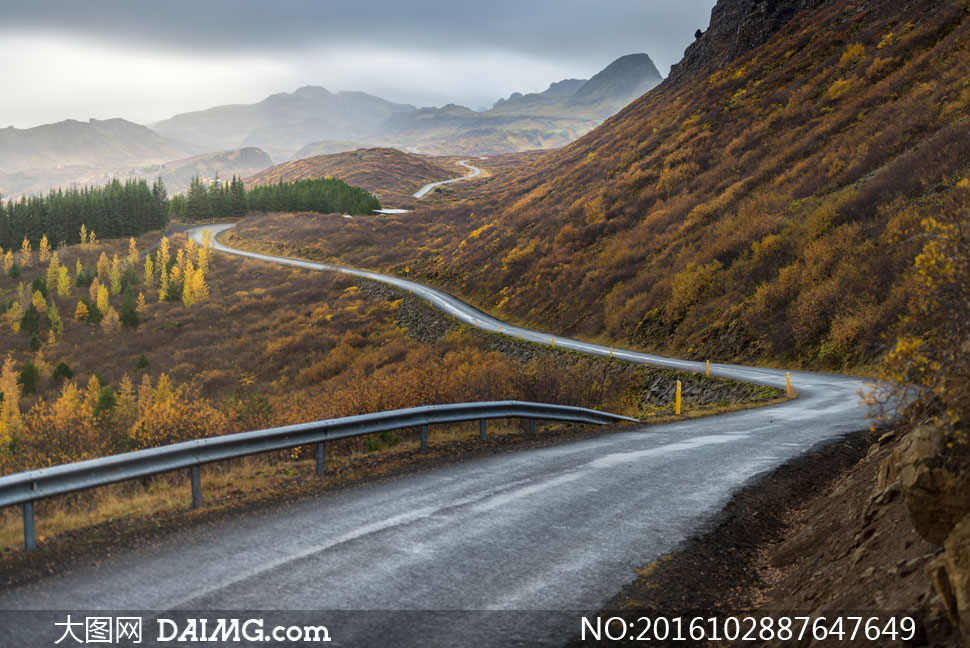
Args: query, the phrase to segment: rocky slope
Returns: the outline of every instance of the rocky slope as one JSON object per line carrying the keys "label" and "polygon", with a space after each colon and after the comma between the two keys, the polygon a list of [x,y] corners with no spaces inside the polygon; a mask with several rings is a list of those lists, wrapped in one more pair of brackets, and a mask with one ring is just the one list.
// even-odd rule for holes
{"label": "rocky slope", "polygon": [[[784,28],[787,23],[799,12],[812,10],[823,4],[827,0],[719,0],[712,10],[709,27],[685,52],[683,59],[671,68],[670,77],[673,81],[698,70],[721,69],[745,53],[766,42]],[[856,9],[861,13],[867,9],[859,3],[848,3],[846,11],[850,13]]]}

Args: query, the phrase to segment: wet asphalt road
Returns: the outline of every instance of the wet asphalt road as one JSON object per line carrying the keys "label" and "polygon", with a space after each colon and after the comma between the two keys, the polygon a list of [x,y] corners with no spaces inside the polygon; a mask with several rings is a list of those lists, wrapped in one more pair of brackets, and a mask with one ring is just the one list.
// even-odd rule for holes
{"label": "wet asphalt road", "polygon": [[[852,377],[792,372],[799,398],[781,405],[622,432],[559,446],[488,457],[365,485],[233,519],[217,526],[186,529],[147,548],[118,548],[109,562],[83,566],[0,594],[0,609],[132,609],[315,610],[310,617],[331,625],[333,645],[558,645],[578,632],[580,614],[595,610],[635,576],[632,570],[669,551],[724,505],[732,493],[748,480],[821,442],[868,427],[857,392],[866,382]],[[217,250],[313,269],[347,272],[404,287],[466,323],[537,342],[552,343],[552,335],[504,325],[448,295],[406,280],[326,265],[238,252],[215,243]],[[784,387],[785,371],[713,364],[711,374]],[[613,349],[615,358],[703,372],[703,364]],[[610,348],[557,337],[554,345],[607,356]],[[339,611],[370,611],[343,616]],[[232,225],[209,228],[219,233]]]}

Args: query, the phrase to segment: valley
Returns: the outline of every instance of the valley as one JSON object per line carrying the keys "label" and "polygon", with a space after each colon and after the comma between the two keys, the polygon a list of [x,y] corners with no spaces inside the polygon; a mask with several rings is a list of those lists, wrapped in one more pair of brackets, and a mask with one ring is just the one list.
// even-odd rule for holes
{"label": "valley", "polygon": [[[327,470],[310,446],[206,464],[157,475],[28,503],[39,540],[37,552],[19,549],[31,531],[26,504],[0,509],[0,615],[89,604],[109,608],[311,610],[327,614],[348,645],[496,645],[582,645],[579,618],[697,617],[779,613],[909,615],[919,631],[878,645],[958,646],[970,641],[970,453],[966,425],[970,404],[970,8],[965,0],[719,0],[665,78],[647,54],[623,55],[588,79],[562,78],[541,91],[510,94],[479,110],[453,103],[421,107],[367,93],[308,85],[252,103],[227,103],[142,125],[115,118],[0,130],[0,482],[24,471],[292,424],[436,404],[513,400],[581,406],[637,419],[602,430],[534,420],[445,424],[326,441]],[[812,645],[843,645],[835,632]]]}

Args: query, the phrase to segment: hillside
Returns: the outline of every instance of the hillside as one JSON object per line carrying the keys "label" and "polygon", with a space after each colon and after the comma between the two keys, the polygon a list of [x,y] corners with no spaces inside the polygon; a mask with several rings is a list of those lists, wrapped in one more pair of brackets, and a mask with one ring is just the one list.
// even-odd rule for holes
{"label": "hillside", "polygon": [[163,135],[184,139],[218,150],[254,146],[264,149],[277,159],[285,159],[309,143],[324,140],[342,140],[362,138],[376,131],[392,114],[414,110],[413,106],[393,103],[361,92],[344,92],[332,93],[318,86],[305,86],[291,93],[274,94],[255,104],[219,106],[205,110],[181,114],[152,125],[155,130]]}
{"label": "hillside", "polygon": [[[712,15],[712,26],[688,52],[729,52],[739,58],[686,59],[675,76],[574,144],[538,158],[512,181],[493,183],[491,199],[409,220],[406,227],[390,220],[372,233],[374,247],[335,250],[357,265],[404,268],[468,296],[502,315],[585,336],[601,336],[701,358],[771,358],[835,368],[867,361],[883,353],[886,333],[892,331],[914,292],[912,265],[919,243],[911,238],[925,217],[966,208],[970,152],[968,18],[966,3],[922,0],[902,7],[886,0],[858,3],[822,2],[810,10],[793,11],[802,4],[720,1]],[[790,9],[791,19],[774,23],[775,33],[752,35],[753,48],[704,42],[716,33],[743,34],[748,7]],[[427,237],[414,232],[423,221]]]}
{"label": "hillside", "polygon": [[204,181],[214,179],[217,175],[223,179],[228,179],[235,175],[242,177],[261,171],[274,164],[272,160],[262,149],[250,147],[241,149],[199,155],[158,165],[152,165],[135,169],[134,175],[147,178],[161,177],[169,193],[174,194],[187,190],[193,177],[198,176]]}
{"label": "hillside", "polygon": [[379,196],[382,202],[395,207],[409,201],[411,195],[426,183],[461,175],[461,170],[425,157],[387,148],[373,148],[335,154],[318,156],[286,162],[266,169],[245,179],[246,186],[275,184],[280,181],[289,182],[310,178],[318,178],[328,175],[339,178],[351,185],[361,187]]}
{"label": "hillside", "polygon": [[356,150],[362,148],[368,148],[364,144],[343,140],[324,140],[310,143],[305,146],[292,155],[290,159],[295,160],[322,155],[327,155]]}

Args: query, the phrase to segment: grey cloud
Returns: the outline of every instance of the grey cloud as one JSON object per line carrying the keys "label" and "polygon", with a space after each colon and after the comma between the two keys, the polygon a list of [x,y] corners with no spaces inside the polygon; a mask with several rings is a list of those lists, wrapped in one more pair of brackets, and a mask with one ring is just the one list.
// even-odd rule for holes
{"label": "grey cloud", "polygon": [[678,60],[697,27],[705,28],[713,0],[489,0],[483,3],[460,3],[438,0],[391,1],[231,0],[140,2],[114,0],[52,0],[44,2],[0,2],[1,29],[56,31],[81,34],[114,42],[192,51],[272,53],[315,46],[340,46],[373,42],[398,43],[405,47],[443,54],[458,48],[497,49],[565,60],[595,60],[598,66],[620,55],[637,51],[647,51],[663,70]]}

